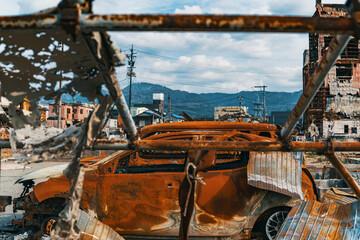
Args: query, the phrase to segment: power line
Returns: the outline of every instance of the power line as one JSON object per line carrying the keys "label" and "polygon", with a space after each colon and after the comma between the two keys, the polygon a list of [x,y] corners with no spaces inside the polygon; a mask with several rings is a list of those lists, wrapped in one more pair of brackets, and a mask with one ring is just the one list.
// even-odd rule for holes
{"label": "power line", "polygon": [[[249,56],[243,57],[225,56],[226,58],[239,59],[245,59],[264,60],[275,61],[273,60],[280,61],[300,61],[303,59],[299,58],[271,58],[255,57]],[[199,52],[192,50],[191,49],[191,53],[194,53],[198,55],[204,55],[204,52]],[[171,50],[171,52],[173,52],[182,54],[185,52],[183,51],[177,51]],[[209,55],[208,53],[205,55],[213,57],[217,57],[220,55]],[[136,50],[140,51],[144,51],[142,50],[136,49]],[[157,51],[157,49],[153,49],[153,51]],[[223,56],[222,54],[221,56]]]}

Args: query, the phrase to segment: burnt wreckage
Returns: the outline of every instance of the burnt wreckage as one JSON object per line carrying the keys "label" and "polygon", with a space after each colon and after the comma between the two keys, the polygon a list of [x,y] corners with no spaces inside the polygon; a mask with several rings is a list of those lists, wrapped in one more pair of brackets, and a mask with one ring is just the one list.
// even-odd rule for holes
{"label": "burnt wreckage", "polygon": [[[9,112],[15,131],[28,125],[37,126],[39,117],[35,103],[43,98],[59,100],[61,93],[78,93],[98,103],[97,107],[84,123],[71,127],[59,135],[35,142],[25,141],[12,136],[10,142],[0,142],[1,147],[23,147],[23,160],[32,161],[27,156],[46,158],[64,151],[73,150],[73,158],[60,177],[64,191],[54,194],[61,203],[52,203],[53,210],[46,205],[46,197],[40,197],[40,183],[28,194],[29,189],[25,189],[23,196],[15,200],[14,208],[26,210],[22,224],[44,225],[46,230],[50,230],[53,239],[78,238],[90,235],[95,238],[122,239],[115,231],[121,234],[138,234],[134,229],[155,235],[172,219],[172,223],[166,226],[172,236],[178,235],[179,239],[204,236],[201,232],[225,238],[241,237],[249,238],[257,216],[254,211],[261,209],[261,200],[254,200],[262,194],[284,194],[292,204],[281,205],[281,210],[272,212],[273,220],[283,218],[284,226],[272,225],[278,232],[277,236],[266,234],[269,239],[296,239],[302,237],[321,239],[360,239],[358,201],[338,203],[320,203],[313,189],[310,175],[300,161],[292,157],[292,152],[312,151],[325,154],[358,198],[360,194],[360,187],[336,155],[336,151],[360,152],[360,142],[345,143],[329,140],[321,142],[292,142],[290,138],[292,131],[323,83],[326,76],[350,40],[352,35],[358,38],[359,32],[360,1],[356,0],[347,1],[348,14],[341,18],[230,15],[97,15],[92,13],[92,1],[77,0],[63,0],[56,8],[45,10],[31,15],[0,17],[0,40],[5,49],[1,52],[1,75],[2,87],[11,101]],[[111,41],[105,31],[190,31],[233,32],[299,32],[335,34],[312,74],[299,100],[283,128],[265,124],[235,124],[194,122],[182,124],[163,124],[137,131],[115,74],[115,66],[121,65],[125,58]],[[110,189],[102,195],[95,193],[102,184],[109,184],[106,179],[124,177],[131,171],[155,169],[154,173],[146,172],[147,177],[142,180],[143,184],[154,181],[155,172],[160,174],[156,187],[165,187],[172,190],[156,196],[170,200],[166,205],[171,211],[165,220],[157,219],[145,203],[153,198],[142,192],[140,183],[132,188],[119,185],[117,197],[128,204],[130,219],[120,215],[114,217],[121,222],[112,221],[106,201],[101,196],[113,197]],[[111,103],[116,105],[128,135],[128,141],[107,143],[96,141]],[[87,147],[98,149],[127,150],[89,162],[80,161],[80,152]],[[16,107],[26,96],[31,102],[31,115],[26,115],[16,112]],[[255,201],[248,200],[247,218],[241,218],[240,210],[227,204],[230,199],[235,206],[248,197]],[[167,183],[163,175],[169,174],[169,169],[179,173],[173,183]],[[206,185],[215,190],[219,183],[231,184],[215,193],[207,190]],[[64,86],[58,84],[63,73],[69,73],[68,83]],[[95,173],[95,188],[90,191],[88,177]],[[139,192],[144,194],[142,208],[136,210]],[[83,210],[93,210],[104,224],[80,209],[80,205]],[[107,88],[111,98],[101,95],[101,87]],[[285,220],[284,205],[291,211]],[[169,166],[169,160],[177,159],[177,164]],[[153,207],[166,199],[155,199]],[[166,171],[158,171],[162,164],[167,166]],[[140,218],[134,213],[150,213]],[[144,223],[142,227],[133,228],[138,223]],[[57,215],[55,226],[53,216],[54,211]],[[154,217],[152,221],[146,222],[148,216]],[[5,205],[9,202],[9,198],[3,198]],[[164,214],[165,206],[157,213]],[[90,199],[95,196],[95,205]],[[134,177],[140,181],[140,174]],[[45,215],[50,216],[49,220],[44,219]],[[220,171],[228,171],[229,176]]]}

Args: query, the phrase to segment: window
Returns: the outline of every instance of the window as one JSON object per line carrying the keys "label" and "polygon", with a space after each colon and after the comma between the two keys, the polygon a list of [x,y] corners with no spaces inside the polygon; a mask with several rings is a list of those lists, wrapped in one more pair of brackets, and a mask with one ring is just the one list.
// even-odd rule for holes
{"label": "window", "polygon": [[352,127],[351,130],[352,133],[357,134],[357,127]]}
{"label": "window", "polygon": [[344,125],[344,132],[345,134],[349,133],[349,126],[348,125]]}
{"label": "window", "polygon": [[69,108],[67,110],[68,115],[69,113],[70,115],[70,111],[71,112]]}
{"label": "window", "polygon": [[80,109],[80,114],[83,114],[83,109]]}

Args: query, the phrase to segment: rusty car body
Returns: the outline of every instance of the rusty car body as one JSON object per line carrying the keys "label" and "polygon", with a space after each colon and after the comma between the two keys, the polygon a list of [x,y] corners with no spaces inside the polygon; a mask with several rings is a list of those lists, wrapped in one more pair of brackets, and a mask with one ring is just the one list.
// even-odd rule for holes
{"label": "rusty car body", "polygon": [[[81,202],[81,208],[90,213],[125,237],[154,236],[168,238],[177,236],[179,231],[180,209],[178,200],[180,184],[184,176],[184,163],[187,151],[160,151],[146,150],[142,151],[128,150],[116,152],[110,155],[101,157],[96,163],[87,165],[85,173],[84,189]],[[266,222],[271,215],[277,212],[289,212],[292,207],[304,200],[316,200],[317,196],[314,181],[310,173],[305,166],[300,164],[298,172],[299,181],[292,182],[300,188],[300,196],[291,197],[291,193],[282,189],[281,184],[277,184],[277,188],[253,186],[248,183],[248,175],[252,173],[248,167],[250,160],[258,156],[255,152],[225,151],[217,151],[215,166],[207,171],[197,175],[207,185],[197,184],[196,189],[196,205],[190,228],[190,237],[233,237],[250,238],[253,227],[261,232]],[[195,122],[169,123],[146,127],[140,133],[141,139],[173,141],[178,140],[194,142],[201,139],[210,140],[222,135],[227,135],[227,141],[257,141],[270,142],[275,141],[276,126],[266,124],[227,122]],[[49,217],[56,217],[62,206],[64,199],[68,196],[70,185],[67,178],[63,175],[37,184],[30,193],[14,200],[14,210],[25,210],[24,218],[18,224],[41,227]],[[296,171],[296,169],[284,165],[278,172],[284,172],[283,177],[289,177],[288,183],[291,184],[291,176],[286,175],[287,170]],[[272,156],[282,157],[285,152],[271,152]],[[284,189],[290,189],[292,185],[287,185]],[[275,177],[267,175],[268,180]],[[288,162],[292,161],[288,158],[284,158]],[[258,183],[263,181],[258,179]]]}

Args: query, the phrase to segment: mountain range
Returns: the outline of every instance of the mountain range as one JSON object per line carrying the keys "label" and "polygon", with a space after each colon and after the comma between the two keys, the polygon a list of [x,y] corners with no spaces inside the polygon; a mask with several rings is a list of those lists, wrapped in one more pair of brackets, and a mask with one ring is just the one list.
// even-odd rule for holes
{"label": "mountain range", "polygon": [[[146,83],[136,83],[132,85],[132,105],[135,103],[152,103],[152,93],[164,93],[164,98],[165,112],[168,112],[168,96],[170,93],[171,99],[171,109],[173,113],[178,114],[185,112],[189,115],[195,118],[205,118],[210,119],[214,117],[214,107],[225,106],[239,106],[241,96],[243,97],[242,101],[242,105],[247,107],[250,114],[254,114],[254,102],[258,102],[262,103],[263,99],[263,92],[255,91],[242,91],[238,93],[231,94],[218,92],[216,93],[202,93],[200,94],[177,90],[173,90],[161,85]],[[302,91],[290,92],[274,92],[266,91],[266,107],[268,116],[273,111],[281,111],[292,110],[302,93]],[[128,99],[129,91],[129,85],[122,90],[127,100]]]}
{"label": "mountain range", "polygon": [[[143,83],[134,83],[132,86],[132,105],[139,103],[151,104],[153,93],[164,93],[164,111],[168,114],[168,96],[170,93],[171,99],[171,109],[173,114],[180,114],[184,111],[193,118],[212,119],[214,116],[214,108],[221,106],[239,106],[240,102],[240,96],[242,96],[242,106],[248,107],[248,111],[250,114],[254,114],[254,102],[262,103],[263,99],[263,92],[257,91],[243,91],[232,94],[216,92],[218,93],[204,93],[198,94],[185,91],[175,90],[157,84]],[[270,115],[272,111],[281,111],[292,110],[302,93],[302,90],[294,92],[276,92],[266,91],[266,105],[267,115]],[[80,96],[73,97],[67,94],[64,94],[61,101],[70,103],[75,102],[88,102],[87,99]],[[129,85],[122,90],[128,103],[129,89]]]}

